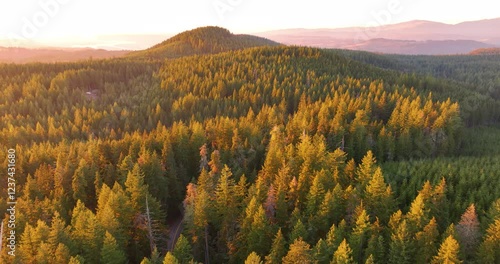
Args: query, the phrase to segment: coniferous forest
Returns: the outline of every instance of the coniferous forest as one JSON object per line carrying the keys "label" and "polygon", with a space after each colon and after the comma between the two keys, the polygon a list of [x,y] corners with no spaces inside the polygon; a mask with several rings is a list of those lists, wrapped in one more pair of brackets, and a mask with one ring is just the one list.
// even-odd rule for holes
{"label": "coniferous forest", "polygon": [[[209,27],[183,33],[150,49],[122,58],[50,64],[0,64],[0,210],[5,225],[0,263],[117,263],[392,263],[500,263],[500,55],[427,56],[380,55],[371,53],[286,46],[255,37],[233,35],[224,29]],[[15,204],[15,255],[9,254],[8,225],[13,200]]]}

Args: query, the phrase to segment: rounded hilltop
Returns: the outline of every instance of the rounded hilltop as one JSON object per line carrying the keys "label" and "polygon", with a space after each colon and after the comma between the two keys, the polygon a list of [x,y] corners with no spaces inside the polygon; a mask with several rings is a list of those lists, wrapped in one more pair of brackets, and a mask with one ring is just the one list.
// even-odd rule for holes
{"label": "rounded hilltop", "polygon": [[183,32],[176,35],[164,41],[145,50],[130,53],[129,56],[136,57],[161,58],[175,58],[194,55],[208,54],[212,54],[229,51],[261,46],[276,46],[280,44],[270,40],[256,36],[240,34],[233,34],[228,30],[224,28],[213,26],[206,26]]}

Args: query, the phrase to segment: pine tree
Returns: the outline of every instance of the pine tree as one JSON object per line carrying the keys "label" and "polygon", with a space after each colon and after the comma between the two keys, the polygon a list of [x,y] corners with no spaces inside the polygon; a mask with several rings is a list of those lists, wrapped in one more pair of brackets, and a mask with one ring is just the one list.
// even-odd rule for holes
{"label": "pine tree", "polygon": [[329,230],[326,235],[325,241],[327,244],[329,248],[329,255],[332,255],[340,243],[341,240],[339,239],[344,239],[343,237],[341,238],[338,237],[338,233],[337,228],[335,224],[332,224]]}
{"label": "pine tree", "polygon": [[79,163],[78,167],[73,176],[72,184],[73,196],[74,200],[81,200],[85,204],[89,204],[91,197],[89,197],[89,189],[92,182],[92,177],[93,175],[91,170],[85,159],[81,159]]}
{"label": "pine tree", "polygon": [[101,249],[101,263],[118,264],[126,263],[126,256],[124,252],[118,247],[116,239],[108,232],[106,231],[104,239],[103,247]]}
{"label": "pine tree", "polygon": [[425,202],[422,194],[418,194],[414,201],[412,203],[410,207],[410,209],[407,215],[407,218],[409,222],[411,230],[413,233],[422,228],[424,224],[428,221],[428,210],[425,206]]}
{"label": "pine tree", "polygon": [[215,202],[214,204],[216,212],[216,221],[214,223],[219,231],[218,240],[217,244],[220,249],[226,247],[229,240],[234,236],[236,227],[236,218],[238,214],[238,204],[235,189],[236,184],[232,176],[231,170],[225,165],[221,172],[216,188],[215,195]]}
{"label": "pine tree", "polygon": [[181,234],[176,242],[176,243],[172,252],[173,255],[178,259],[180,264],[186,264],[190,262],[193,258],[191,245],[190,245],[188,239]]}
{"label": "pine tree", "polygon": [[373,176],[368,183],[365,193],[365,199],[366,209],[369,215],[373,217],[377,217],[384,223],[389,220],[389,215],[392,210],[393,201],[391,187],[386,184],[380,168],[377,168],[374,173]]}
{"label": "pine tree", "polygon": [[417,233],[415,237],[417,249],[416,254],[416,260],[415,258],[416,263],[429,263],[432,257],[436,254],[437,250],[437,241],[439,234],[437,224],[434,216],[429,222],[423,229],[423,230]]}
{"label": "pine tree", "polygon": [[308,234],[306,228],[300,219],[295,223],[295,224],[290,234],[290,241],[294,241],[300,238],[304,240]]}
{"label": "pine tree", "polygon": [[265,263],[268,264],[277,264],[281,263],[282,258],[286,255],[287,252],[286,247],[286,241],[282,233],[280,227],[277,232],[273,240],[270,252],[265,258]]}
{"label": "pine tree", "polygon": [[308,264],[313,263],[310,246],[309,244],[305,242],[301,239],[297,239],[291,244],[288,252],[286,256],[282,258],[282,263],[285,264]]}
{"label": "pine tree", "polygon": [[60,217],[59,213],[55,212],[53,216],[49,234],[48,241],[52,248],[55,249],[60,247],[61,246],[66,246],[71,245],[70,232],[70,227],[66,227],[64,220]]}
{"label": "pine tree", "polygon": [[37,264],[50,264],[51,260],[51,254],[52,254],[50,245],[44,242],[42,242],[39,246],[37,250],[37,253],[35,258]]}
{"label": "pine tree", "polygon": [[255,252],[259,254],[265,254],[271,245],[270,227],[265,216],[265,212],[263,206],[258,206],[257,210],[254,215],[253,220],[251,224],[247,239],[247,245],[250,250]]}
{"label": "pine tree", "polygon": [[444,242],[444,241],[448,236],[452,236],[454,238],[458,237],[457,236],[457,234],[455,226],[452,222],[446,229],[442,235],[442,242]]}
{"label": "pine tree", "polygon": [[82,256],[78,255],[74,256],[72,256],[69,261],[68,264],[85,264],[85,260]]}
{"label": "pine tree", "polygon": [[82,257],[87,261],[93,263],[98,263],[99,255],[94,252],[98,252],[102,245],[103,237],[103,231],[94,214],[90,210],[86,208],[82,202],[78,201],[76,206],[73,211],[71,222],[71,238]]}
{"label": "pine tree", "polygon": [[[372,178],[376,168],[375,169],[376,160],[374,156],[373,155],[372,151],[368,151],[364,157],[362,158],[361,163],[358,167],[356,171],[356,179],[361,186],[363,187],[367,185],[370,180]],[[365,188],[360,188],[363,189]]]}
{"label": "pine tree", "polygon": [[131,220],[133,217],[133,213],[130,207],[130,200],[126,195],[121,186],[117,182],[112,190],[104,183],[99,196],[97,212],[96,217],[102,227],[108,231],[116,240],[119,247],[125,247],[129,238],[129,231],[131,227]]}
{"label": "pine tree", "polygon": [[331,254],[329,253],[329,249],[328,245],[323,239],[319,239],[315,246],[314,246],[312,251],[313,257],[315,263],[321,264],[323,263],[328,264],[330,259]]}
{"label": "pine tree", "polygon": [[338,248],[335,252],[332,259],[331,264],[353,264],[355,263],[352,257],[352,251],[349,245],[345,239],[341,242],[341,243]]}
{"label": "pine tree", "polygon": [[143,259],[141,262],[141,264],[161,264],[163,263],[162,258],[161,258],[157,249],[158,248],[154,248],[153,252],[151,254],[151,258],[149,259],[145,257]]}
{"label": "pine tree", "polygon": [[263,263],[260,256],[256,253],[255,252],[251,252],[248,256],[245,261],[245,264],[261,264]]}
{"label": "pine tree", "polygon": [[281,263],[281,259],[285,256],[287,252],[286,247],[286,241],[280,228],[274,237],[272,247],[271,245],[271,250],[265,259],[266,264],[276,264]]}
{"label": "pine tree", "polygon": [[147,186],[144,181],[144,173],[138,164],[135,164],[132,170],[128,173],[125,184],[126,188],[126,192],[130,198],[132,208],[133,208],[135,213],[142,212],[145,205],[145,201],[147,193]]}
{"label": "pine tree", "polygon": [[413,263],[414,255],[413,256],[414,250],[412,238],[407,225],[406,220],[402,220],[397,229],[396,232],[391,235],[391,241],[389,247],[389,263],[394,264],[409,264]]}
{"label": "pine tree", "polygon": [[163,264],[180,264],[180,263],[177,259],[171,252],[167,252],[167,253],[163,261]]}
{"label": "pine tree", "polygon": [[460,222],[456,225],[457,238],[460,243],[462,250],[468,258],[472,258],[474,256],[472,255],[476,250],[476,249],[479,244],[481,235],[480,232],[480,225],[477,216],[474,204],[471,204],[464,213],[461,217]]}
{"label": "pine tree", "polygon": [[370,254],[366,261],[365,260],[365,264],[375,264],[375,260],[374,256]]}
{"label": "pine tree", "polygon": [[479,258],[482,263],[500,263],[500,217],[496,217],[498,218],[492,223],[490,225],[486,231],[486,234],[484,240],[480,246],[479,251]]}
{"label": "pine tree", "polygon": [[438,254],[432,259],[432,263],[434,264],[447,263],[462,263],[462,262],[459,258],[459,245],[457,241],[450,235],[444,241],[441,245],[439,249]]}
{"label": "pine tree", "polygon": [[35,227],[34,229],[30,224],[26,225],[25,229],[21,236],[19,247],[19,253],[17,253],[22,262],[29,263],[34,263],[35,261],[36,250],[38,246],[38,244],[35,237]]}
{"label": "pine tree", "polygon": [[446,196],[446,179],[443,177],[438,185],[434,188],[431,201],[430,215],[434,216],[439,226],[439,230],[444,230],[449,224],[449,202]]}
{"label": "pine tree", "polygon": [[65,245],[61,243],[57,246],[57,247],[54,253],[53,259],[53,263],[69,263],[71,256],[71,254],[69,248]]}
{"label": "pine tree", "polygon": [[[373,257],[372,258],[375,263],[382,263],[387,261],[386,258],[386,244],[384,240],[384,238],[381,234],[375,233],[369,239],[367,248],[365,251],[365,256]],[[367,261],[368,263],[368,258]]]}
{"label": "pine tree", "polygon": [[356,224],[350,237],[349,242],[351,246],[352,250],[352,254],[354,261],[358,263],[362,261],[363,257],[364,248],[366,247],[369,234],[370,228],[369,216],[367,215],[366,210],[362,209],[361,212],[356,220]]}

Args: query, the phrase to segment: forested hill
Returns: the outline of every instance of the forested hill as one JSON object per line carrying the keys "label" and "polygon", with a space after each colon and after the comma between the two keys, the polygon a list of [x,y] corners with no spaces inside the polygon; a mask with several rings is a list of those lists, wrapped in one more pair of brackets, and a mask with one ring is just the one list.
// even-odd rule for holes
{"label": "forested hill", "polygon": [[478,49],[473,51],[468,54],[472,55],[500,55],[500,48],[481,48],[483,49]]}
{"label": "forested hill", "polygon": [[380,68],[393,70],[412,80],[413,85],[420,83],[423,87],[438,86],[437,95],[448,97],[460,101],[462,111],[465,115],[465,121],[468,126],[472,126],[480,124],[500,124],[500,54],[494,54],[494,50],[482,56],[463,55],[451,56],[433,56],[421,55],[417,56],[401,55],[383,55],[359,51],[337,50],[338,53],[360,62],[375,66]]}
{"label": "forested hill", "polygon": [[204,54],[213,54],[233,50],[262,46],[276,46],[280,44],[264,38],[248,35],[236,35],[223,28],[212,26],[207,26],[183,32],[171,38],[148,49],[141,51],[133,52],[128,55],[131,57],[166,58],[176,58],[186,56]]}
{"label": "forested hill", "polygon": [[[255,47],[221,52],[234,37],[223,29],[207,28],[223,36],[205,42],[188,34],[176,37],[150,50],[173,46],[189,48],[183,53],[173,50],[143,59],[147,52],[126,58],[68,63],[15,65],[0,64],[0,150],[0,161],[0,171],[10,173],[0,179],[0,212],[6,212],[11,198],[6,193],[10,176],[16,182],[16,257],[9,256],[6,250],[0,252],[0,263],[245,263],[317,263],[446,263],[447,259],[499,263],[500,195],[499,156],[492,152],[474,158],[462,157],[465,123],[471,127],[498,122],[498,112],[493,95],[482,96],[469,83],[413,74],[393,68],[384,69],[363,61],[374,57],[355,58],[343,52],[300,47]],[[182,220],[182,233],[171,252],[167,247],[169,223],[178,223]],[[492,146],[499,132],[491,127],[480,141]],[[165,55],[199,54],[219,53],[162,60]],[[405,63],[388,57],[379,57],[391,66]],[[478,107],[467,106],[469,99],[478,103]],[[487,75],[479,75],[486,82],[492,81]],[[208,30],[193,30],[201,36]],[[15,161],[15,172],[8,170]]]}

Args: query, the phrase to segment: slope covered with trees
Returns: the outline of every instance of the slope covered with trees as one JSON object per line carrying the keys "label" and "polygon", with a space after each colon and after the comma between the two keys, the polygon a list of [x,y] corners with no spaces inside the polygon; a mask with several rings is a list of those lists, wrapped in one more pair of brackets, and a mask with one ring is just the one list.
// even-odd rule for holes
{"label": "slope covered with trees", "polygon": [[[497,128],[479,128],[474,120],[477,114],[481,126],[497,122],[494,109],[462,107],[468,96],[478,96],[478,91],[468,90],[465,82],[415,75],[373,66],[338,51],[279,46],[251,48],[165,60],[156,56],[55,64],[0,65],[0,148],[16,151],[16,232],[18,239],[16,257],[1,251],[3,263],[297,263],[439,263],[447,261],[498,263],[498,232],[500,220],[498,153],[482,147],[497,136]],[[0,213],[7,210],[7,177],[0,179]],[[172,226],[181,221],[183,228],[180,237],[169,237]],[[8,171],[7,151],[1,151],[0,171]],[[484,142],[476,145],[468,138],[476,129]],[[376,57],[392,65],[402,63],[390,57]],[[478,100],[483,104],[496,101],[492,95]],[[206,43],[215,47],[224,41],[217,38]]]}
{"label": "slope covered with trees", "polygon": [[276,46],[280,44],[264,38],[248,35],[236,35],[223,28],[213,26],[209,26],[186,31],[175,36],[146,50],[129,53],[129,57],[142,57],[159,59],[162,58],[176,58],[186,56],[204,54],[213,54],[233,50],[262,46]]}

